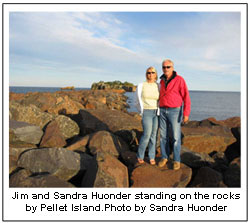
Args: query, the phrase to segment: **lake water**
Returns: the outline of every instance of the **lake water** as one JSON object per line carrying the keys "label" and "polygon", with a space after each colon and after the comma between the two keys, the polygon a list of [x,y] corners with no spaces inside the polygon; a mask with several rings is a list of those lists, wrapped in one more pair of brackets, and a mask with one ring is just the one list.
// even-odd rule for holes
{"label": "lake water", "polygon": [[[241,109],[241,96],[240,92],[226,92],[204,91],[190,91],[191,107],[190,120],[201,120],[205,119],[209,117],[213,117],[219,120],[223,120],[232,117],[236,116],[240,116]],[[59,91],[61,88],[53,87],[10,87],[11,92],[19,93],[36,92],[52,92]],[[125,94],[128,98],[128,104],[130,105],[129,112],[137,112],[137,111],[134,105],[134,96],[135,92],[126,92]],[[75,90],[88,90],[91,88],[75,88]]]}
{"label": "lake water", "polygon": [[[213,117],[219,120],[223,120],[235,116],[240,116],[241,110],[241,96],[240,92],[226,92],[204,91],[190,91],[191,105],[191,111],[189,119],[192,120],[196,120],[200,121],[209,117]],[[129,96],[128,103],[130,106],[129,112],[136,112],[136,108],[133,106],[134,102],[134,92],[128,92],[124,95]]]}

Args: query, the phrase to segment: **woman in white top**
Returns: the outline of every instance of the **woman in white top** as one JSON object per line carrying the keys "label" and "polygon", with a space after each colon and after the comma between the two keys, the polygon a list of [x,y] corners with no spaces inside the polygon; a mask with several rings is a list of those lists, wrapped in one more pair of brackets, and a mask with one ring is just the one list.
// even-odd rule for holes
{"label": "woman in white top", "polygon": [[142,117],[143,134],[140,141],[137,153],[138,164],[144,164],[144,157],[146,148],[148,147],[148,154],[151,165],[155,165],[155,156],[157,136],[158,126],[158,110],[159,88],[156,82],[158,77],[156,69],[153,67],[149,67],[146,71],[146,81],[142,83],[138,84],[136,93],[137,99],[137,106],[136,106]]}

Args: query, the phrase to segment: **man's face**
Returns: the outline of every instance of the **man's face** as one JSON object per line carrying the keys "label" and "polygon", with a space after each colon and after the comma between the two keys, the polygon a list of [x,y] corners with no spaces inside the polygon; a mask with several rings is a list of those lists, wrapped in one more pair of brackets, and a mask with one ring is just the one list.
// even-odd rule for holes
{"label": "man's face", "polygon": [[174,68],[172,63],[168,61],[165,61],[162,66],[163,73],[168,77],[169,77],[173,74]]}

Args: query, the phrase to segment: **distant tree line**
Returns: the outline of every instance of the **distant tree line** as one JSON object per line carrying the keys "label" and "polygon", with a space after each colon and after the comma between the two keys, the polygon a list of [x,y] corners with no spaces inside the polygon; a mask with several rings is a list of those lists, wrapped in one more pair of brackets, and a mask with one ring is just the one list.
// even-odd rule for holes
{"label": "distant tree line", "polygon": [[127,82],[128,81],[122,82],[118,80],[116,80],[111,82],[109,81],[107,82],[101,81],[97,83],[93,83],[91,87],[91,89],[100,89],[98,90],[105,89],[125,89],[127,91],[133,91],[131,90],[135,87],[134,84]]}

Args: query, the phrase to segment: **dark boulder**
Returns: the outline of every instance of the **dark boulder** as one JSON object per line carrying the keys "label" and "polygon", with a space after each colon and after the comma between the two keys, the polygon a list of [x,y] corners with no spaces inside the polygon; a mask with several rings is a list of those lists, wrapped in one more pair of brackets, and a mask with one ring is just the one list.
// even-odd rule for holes
{"label": "dark boulder", "polygon": [[[181,162],[182,162],[188,166],[192,168],[199,168],[205,166],[212,166],[215,162],[215,160],[206,153],[202,152],[195,152],[188,149],[189,148],[182,147],[181,150]],[[171,157],[173,156],[172,154]]]}
{"label": "dark boulder", "polygon": [[201,167],[198,172],[194,178],[193,182],[191,183],[190,187],[226,187],[226,186],[223,182],[223,178],[222,174],[213,169],[209,167]]}
{"label": "dark boulder", "polygon": [[241,165],[240,158],[235,158],[229,165],[229,167],[225,173],[224,174],[224,180],[225,184],[229,187],[240,187],[241,185]]}

